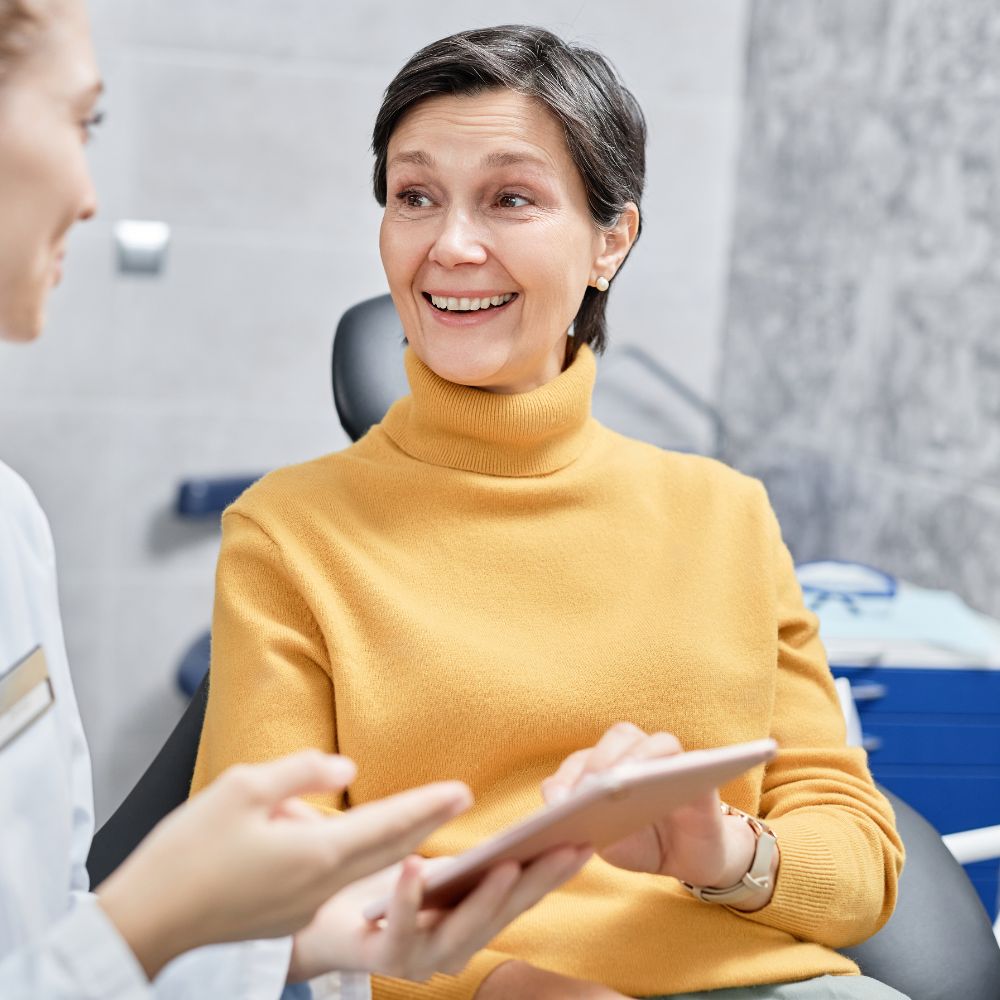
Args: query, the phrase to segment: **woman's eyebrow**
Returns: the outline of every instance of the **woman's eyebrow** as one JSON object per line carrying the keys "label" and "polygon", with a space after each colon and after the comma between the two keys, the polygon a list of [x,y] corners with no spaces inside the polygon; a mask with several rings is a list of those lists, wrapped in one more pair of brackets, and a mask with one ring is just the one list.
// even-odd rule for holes
{"label": "woman's eyebrow", "polygon": [[494,152],[485,156],[482,161],[483,167],[493,169],[514,166],[526,165],[547,169],[551,168],[550,162],[542,157],[527,152]]}
{"label": "woman's eyebrow", "polygon": [[[527,152],[505,151],[491,152],[482,158],[481,164],[484,169],[495,169],[513,166],[532,166],[547,170],[551,168],[551,163],[544,158]],[[404,164],[432,168],[435,163],[434,159],[427,153],[421,150],[404,150],[393,156],[387,165],[387,169],[397,165]]]}
{"label": "woman's eyebrow", "polygon": [[391,158],[388,163],[387,169],[398,164],[407,164],[431,168],[434,164],[433,158],[423,151],[417,150],[411,151],[402,151]]}

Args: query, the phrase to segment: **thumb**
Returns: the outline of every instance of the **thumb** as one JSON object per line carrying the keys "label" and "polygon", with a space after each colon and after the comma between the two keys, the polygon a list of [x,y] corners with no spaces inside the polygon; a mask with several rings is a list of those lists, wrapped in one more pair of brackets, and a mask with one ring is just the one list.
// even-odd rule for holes
{"label": "thumb", "polygon": [[352,760],[342,756],[326,754],[316,750],[305,750],[274,761],[251,766],[248,784],[255,799],[264,805],[273,806],[291,797],[316,792],[341,792],[356,776],[356,767]]}

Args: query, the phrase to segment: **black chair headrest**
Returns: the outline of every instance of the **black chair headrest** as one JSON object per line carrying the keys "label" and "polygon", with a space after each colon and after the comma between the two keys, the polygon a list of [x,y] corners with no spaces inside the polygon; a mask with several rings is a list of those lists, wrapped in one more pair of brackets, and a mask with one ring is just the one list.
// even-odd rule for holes
{"label": "black chair headrest", "polygon": [[391,405],[410,392],[403,363],[404,337],[402,326],[390,296],[386,294],[360,303],[346,311],[338,324],[333,346],[332,367],[332,381],[335,405],[342,425],[352,440],[356,441],[374,425],[380,422]]}

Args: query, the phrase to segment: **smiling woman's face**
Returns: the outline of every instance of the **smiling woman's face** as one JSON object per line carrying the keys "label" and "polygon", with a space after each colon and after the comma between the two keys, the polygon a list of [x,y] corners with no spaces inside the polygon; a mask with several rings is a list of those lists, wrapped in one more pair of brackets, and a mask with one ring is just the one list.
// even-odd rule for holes
{"label": "smiling woman's face", "polygon": [[474,96],[437,96],[421,102],[402,119],[390,138],[387,161],[388,196],[380,233],[380,249],[392,296],[412,349],[429,368],[448,381],[506,393],[527,392],[555,378],[563,367],[567,334],[587,287],[603,275],[610,279],[624,255],[617,237],[598,228],[589,214],[585,186],[568,150],[561,124],[539,103],[513,91],[497,89]]}
{"label": "smiling woman's face", "polygon": [[94,56],[86,12],[82,0],[51,0],[41,6],[43,21],[25,34],[29,50],[15,56],[0,84],[0,339],[31,340],[41,332],[48,293],[60,279],[68,229],[77,221],[91,217],[97,206],[84,149],[101,86]]}

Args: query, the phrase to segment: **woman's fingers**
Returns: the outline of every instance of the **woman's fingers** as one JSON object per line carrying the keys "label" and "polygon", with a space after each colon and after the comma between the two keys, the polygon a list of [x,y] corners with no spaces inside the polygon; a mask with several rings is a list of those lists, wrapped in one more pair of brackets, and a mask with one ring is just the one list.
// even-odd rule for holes
{"label": "woman's fingers", "polygon": [[425,980],[436,971],[458,971],[494,934],[491,929],[495,914],[518,879],[521,867],[515,862],[505,862],[489,872],[476,889],[452,912],[420,911],[423,887],[422,859],[409,858],[404,862],[403,870],[387,912],[383,934],[380,970],[391,976]]}
{"label": "woman's fingers", "polygon": [[472,803],[471,791],[461,782],[441,782],[424,786],[364,805],[353,807],[348,812],[327,818],[323,834],[337,846],[335,870],[330,873],[342,885],[386,867],[412,852],[440,825],[467,809]]}
{"label": "woman's fingers", "polygon": [[459,972],[476,951],[488,944],[507,924],[540,901],[545,895],[577,873],[592,855],[590,848],[563,847],[549,852],[522,869],[511,861],[499,866],[442,923],[433,936],[436,967],[444,971]]}
{"label": "woman's fingers", "polygon": [[565,847],[545,854],[524,869],[521,876],[498,913],[494,922],[494,934],[518,915],[532,907],[551,891],[577,874],[594,854],[591,848]]}
{"label": "woman's fingers", "polygon": [[671,734],[660,731],[649,736],[640,728],[628,722],[621,722],[610,728],[594,747],[575,752],[565,759],[556,772],[542,783],[542,794],[548,804],[553,805],[565,800],[577,786],[591,775],[600,773],[626,760],[639,760],[654,759],[672,755],[682,751],[681,743]]}
{"label": "woman's fingers", "polygon": [[633,747],[626,756],[630,760],[649,760],[662,758],[675,755],[682,752],[683,748],[677,737],[672,734],[664,732],[657,732],[650,735]]}
{"label": "woman's fingers", "polygon": [[302,822],[322,823],[325,817],[324,813],[297,797],[293,797],[284,800],[276,805],[271,814],[273,818],[281,818],[290,819]]}
{"label": "woman's fingers", "polygon": [[498,932],[497,917],[522,874],[520,865],[513,861],[506,861],[494,867],[479,884],[436,928],[428,941],[427,959],[435,969],[447,972],[458,972],[472,955],[490,941]]}
{"label": "woman's fingers", "polygon": [[388,906],[382,940],[382,970],[387,975],[399,977],[406,975],[417,929],[417,922],[423,891],[423,871],[420,857],[410,856],[403,861],[397,882]]}
{"label": "woman's fingers", "polygon": [[542,782],[541,787],[543,797],[548,804],[554,805],[568,797],[583,773],[591,748],[577,751],[566,758],[554,774]]}
{"label": "woman's fingers", "polygon": [[316,750],[306,750],[270,762],[253,765],[238,765],[229,769],[222,777],[230,789],[250,800],[272,808],[283,800],[312,792],[341,791],[356,777],[356,766],[349,758],[326,754]]}
{"label": "woman's fingers", "polygon": [[581,780],[589,774],[599,773],[619,762],[622,758],[629,756],[648,736],[642,729],[628,722],[621,722],[610,728],[592,750],[586,763]]}

